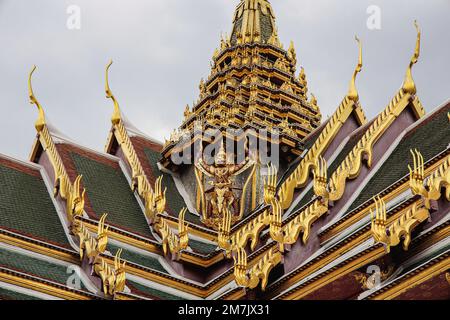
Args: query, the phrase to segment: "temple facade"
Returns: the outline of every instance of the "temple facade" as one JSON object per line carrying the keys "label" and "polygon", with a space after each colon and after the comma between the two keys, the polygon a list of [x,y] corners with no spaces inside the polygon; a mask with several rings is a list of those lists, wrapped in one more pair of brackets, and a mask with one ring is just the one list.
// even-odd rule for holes
{"label": "temple facade", "polygon": [[28,81],[30,102],[37,107],[36,135],[28,162],[0,154],[0,299],[139,300],[294,300],[387,300],[450,299],[450,100],[426,114],[413,78],[413,67],[420,59],[420,29],[416,22],[416,47],[410,61],[405,61],[406,76],[398,91],[387,106],[381,106],[375,119],[367,119],[357,91],[357,77],[363,66],[361,42],[357,38],[359,57],[354,70],[348,70],[349,88],[331,116],[323,121],[317,99],[309,92],[305,70],[299,67],[294,43],[285,48],[279,39],[274,10],[268,0],[241,0],[233,15],[230,35],[223,37],[212,58],[210,74],[200,81],[198,101],[179,110],[185,118],[163,143],[149,137],[126,119],[126,100],[121,107],[107,80],[113,61],[106,66],[105,92],[111,103],[111,127],[104,151],[86,148],[67,137],[49,123],[32,85],[35,66],[30,72]]}

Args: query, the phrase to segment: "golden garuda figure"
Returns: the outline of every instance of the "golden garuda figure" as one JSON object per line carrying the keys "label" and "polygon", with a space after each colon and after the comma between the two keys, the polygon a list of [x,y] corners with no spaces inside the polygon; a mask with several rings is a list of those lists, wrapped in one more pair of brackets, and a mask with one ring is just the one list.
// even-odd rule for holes
{"label": "golden garuda figure", "polygon": [[196,168],[206,176],[212,178],[209,182],[211,188],[204,193],[209,196],[209,201],[207,201],[206,212],[207,221],[204,222],[215,226],[220,222],[225,213],[229,208],[233,215],[233,220],[236,221],[240,215],[240,203],[232,190],[241,190],[241,189],[233,186],[235,177],[239,175],[249,168],[253,163],[246,154],[245,160],[240,164],[229,163],[225,149],[223,139],[219,150],[214,158],[214,162],[212,165],[208,165],[204,160],[202,150],[200,150],[201,156],[197,157]]}

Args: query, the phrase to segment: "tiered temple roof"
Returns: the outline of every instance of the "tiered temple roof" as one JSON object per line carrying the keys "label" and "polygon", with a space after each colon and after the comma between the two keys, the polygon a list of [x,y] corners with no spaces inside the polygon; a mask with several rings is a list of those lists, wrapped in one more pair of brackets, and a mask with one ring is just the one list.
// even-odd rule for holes
{"label": "tiered temple roof", "polygon": [[[346,94],[332,116],[322,123],[320,111],[314,96],[308,96],[306,77],[303,69],[296,75],[298,60],[292,43],[287,51],[279,41],[274,11],[267,0],[242,0],[236,8],[231,35],[223,39],[213,57],[211,73],[200,85],[200,97],[194,105],[184,110],[185,120],[164,145],[145,135],[126,119],[108,81],[109,63],[106,70],[106,95],[114,105],[111,127],[105,151],[91,150],[69,139],[48,123],[43,109],[32,89],[32,71],[29,77],[29,100],[38,107],[37,133],[29,161],[22,161],[0,154],[0,299],[121,299],[125,300],[194,299],[449,299],[450,261],[450,100],[426,115],[411,73],[420,56],[420,31],[417,25],[417,44],[403,83],[388,105],[374,119],[366,120],[356,85],[356,79],[363,66],[362,46],[359,40],[359,58]],[[226,136],[229,128],[243,130],[233,141],[247,140],[252,135],[261,138],[260,128],[279,133],[280,140],[269,140],[271,147],[281,149],[279,163],[266,163],[249,151],[242,163],[233,163],[222,137],[214,138],[204,132],[214,129]],[[188,148],[204,150],[214,145],[216,149],[211,164]],[[191,163],[176,163],[171,156],[186,149]]]}

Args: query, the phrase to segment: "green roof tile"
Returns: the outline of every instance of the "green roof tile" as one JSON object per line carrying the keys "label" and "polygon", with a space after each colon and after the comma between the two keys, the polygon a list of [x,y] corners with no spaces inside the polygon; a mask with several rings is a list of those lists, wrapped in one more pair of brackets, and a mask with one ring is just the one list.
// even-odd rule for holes
{"label": "green roof tile", "polygon": [[[72,274],[66,266],[56,264],[16,252],[0,248],[0,266],[11,269],[48,280],[61,284],[66,285],[68,279]],[[86,289],[83,283],[81,289],[86,290]]]}
{"label": "green roof tile", "polygon": [[0,300],[43,300],[26,294],[24,294],[20,293],[15,291],[0,287]]}
{"label": "green roof tile", "polygon": [[133,281],[129,280],[127,280],[127,286],[129,286],[133,293],[138,295],[142,294],[145,296],[149,296],[154,299],[167,300],[184,300],[183,298],[152,288],[143,285]]}
{"label": "green roof tile", "polygon": [[6,166],[0,165],[0,179],[1,183],[0,202],[0,226],[10,230],[13,230],[31,237],[35,238],[64,247],[71,248],[53,203],[43,180],[39,177],[16,170]]}
{"label": "green roof tile", "polygon": [[125,177],[122,172],[110,166],[72,152],[71,155],[73,161],[78,172],[83,175],[83,181],[88,199],[97,216],[101,216],[104,213],[108,213],[106,221],[110,224],[147,237],[152,237],[150,230],[144,215]]}
{"label": "green roof tile", "polygon": [[[158,259],[146,255],[142,255],[138,253],[128,250],[122,248],[121,258],[133,263],[143,266],[147,268],[167,274],[169,274],[165,268],[161,264]],[[108,243],[107,250],[110,251],[114,256],[120,247]]]}
{"label": "green roof tile", "polygon": [[189,239],[189,246],[196,252],[207,255],[216,251],[218,245],[206,243],[199,241],[191,239]]}

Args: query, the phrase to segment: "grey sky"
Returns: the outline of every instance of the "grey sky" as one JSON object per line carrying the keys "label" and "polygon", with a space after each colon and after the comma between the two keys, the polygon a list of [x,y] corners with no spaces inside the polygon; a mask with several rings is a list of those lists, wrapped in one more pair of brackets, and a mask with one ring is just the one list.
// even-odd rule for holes
{"label": "grey sky", "polygon": [[[128,119],[144,132],[161,141],[181,122],[185,105],[197,99],[199,78],[207,77],[212,53],[218,44],[221,32],[230,32],[232,16],[238,0],[115,0],[58,0],[0,0],[0,108],[2,123],[0,127],[0,153],[27,159],[35,135],[34,124],[38,112],[27,101],[27,75],[33,64],[38,66],[34,79],[34,90],[52,124],[74,140],[91,148],[102,150],[109,130],[112,102],[104,98],[104,67],[111,57],[114,61],[110,75],[111,88]],[[418,20],[422,30],[422,55],[413,72],[419,95],[428,112],[450,97],[450,50],[448,18],[450,14],[450,0],[369,0],[272,0],[281,40],[288,47],[290,39],[295,42],[299,64],[305,67],[309,88],[317,97],[324,117],[333,112],[347,91],[349,81],[357,60],[357,48],[353,35],[358,34],[363,41],[364,68],[357,81],[361,102],[368,117],[372,117],[385,107],[400,86],[415,45],[414,19]],[[78,5],[81,9],[81,30],[68,30],[66,26],[67,15],[66,10],[69,5]],[[369,30],[366,26],[368,15],[365,11],[369,5],[378,5],[381,9],[381,30]]]}

